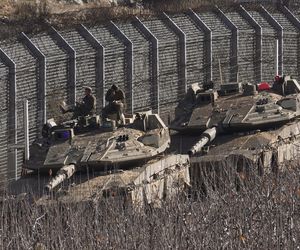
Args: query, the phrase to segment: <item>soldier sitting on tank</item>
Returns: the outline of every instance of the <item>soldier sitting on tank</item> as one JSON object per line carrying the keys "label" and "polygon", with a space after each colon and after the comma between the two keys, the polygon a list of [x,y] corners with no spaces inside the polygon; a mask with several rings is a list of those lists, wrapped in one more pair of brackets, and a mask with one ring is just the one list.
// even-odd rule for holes
{"label": "soldier sitting on tank", "polygon": [[89,87],[85,87],[85,95],[82,100],[81,102],[76,102],[76,105],[73,107],[66,107],[66,105],[60,105],[60,106],[62,113],[73,112],[72,120],[73,119],[75,119],[81,116],[85,116],[94,114],[95,110],[96,103],[96,99],[94,95],[92,95],[92,89]]}
{"label": "soldier sitting on tank", "polygon": [[109,103],[108,104],[103,110],[103,118],[107,118],[111,115],[117,114],[116,115],[117,121],[119,121],[123,124],[125,124],[125,118],[123,112],[124,112],[125,102],[125,95],[124,93],[117,85],[113,84],[109,90],[107,92],[105,96],[105,100]]}
{"label": "soldier sitting on tank", "polygon": [[273,86],[272,85],[273,90],[279,93],[279,94],[283,94],[283,89],[284,77],[286,76],[282,76],[276,75],[274,79]]}

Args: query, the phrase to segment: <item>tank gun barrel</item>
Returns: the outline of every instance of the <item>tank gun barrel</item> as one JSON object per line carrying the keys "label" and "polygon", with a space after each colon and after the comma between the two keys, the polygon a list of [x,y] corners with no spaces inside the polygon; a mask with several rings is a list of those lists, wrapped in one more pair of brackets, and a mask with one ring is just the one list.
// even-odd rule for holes
{"label": "tank gun barrel", "polygon": [[198,152],[200,152],[205,145],[215,139],[217,130],[216,131],[216,127],[215,127],[207,129],[203,132],[199,140],[188,152],[189,155],[191,156],[197,153]]}
{"label": "tank gun barrel", "polygon": [[45,187],[46,190],[49,191],[53,190],[54,188],[65,180],[70,178],[76,171],[76,166],[73,164],[69,164],[71,165],[66,165],[61,168],[57,173],[56,176],[51,179]]}

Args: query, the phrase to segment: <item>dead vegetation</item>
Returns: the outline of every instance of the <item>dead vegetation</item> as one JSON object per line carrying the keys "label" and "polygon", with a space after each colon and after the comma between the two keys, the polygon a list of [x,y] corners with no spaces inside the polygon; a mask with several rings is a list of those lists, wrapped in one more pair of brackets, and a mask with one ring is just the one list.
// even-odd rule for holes
{"label": "dead vegetation", "polygon": [[107,2],[100,0],[98,2],[94,2],[81,5],[62,3],[55,1],[44,0],[38,1],[30,1],[22,0],[14,2],[13,0],[5,0],[0,3],[0,39],[4,39],[15,36],[20,32],[31,33],[37,33],[48,29],[50,25],[60,29],[74,27],[81,23],[91,25],[108,22],[110,20],[123,20],[135,16],[151,15],[151,10],[142,8],[131,8],[127,6],[112,6]]}
{"label": "dead vegetation", "polygon": [[239,192],[229,186],[226,192],[216,190],[210,193],[208,197],[199,196],[196,190],[189,195],[164,203],[162,208],[147,207],[138,212],[132,208],[124,206],[124,200],[108,200],[90,203],[75,204],[75,205],[56,203],[50,206],[39,206],[34,203],[32,197],[28,196],[19,199],[3,195],[0,202],[0,245],[5,249],[295,249],[299,246],[300,238],[299,210],[300,206],[300,187],[299,183],[300,171],[296,166],[294,169],[277,175],[272,174],[262,177],[255,175],[252,179],[247,181]]}
{"label": "dead vegetation", "polygon": [[0,3],[0,39],[3,39],[14,36],[21,32],[33,33],[48,29],[50,24],[57,28],[69,28],[77,25],[81,23],[88,25],[93,25],[106,22],[110,20],[124,20],[132,18],[134,16],[145,17],[158,14],[164,11],[170,13],[176,13],[185,11],[190,8],[204,11],[212,8],[217,5],[223,8],[229,8],[236,5],[236,1],[232,0],[164,0],[145,0],[137,5],[115,5],[109,0],[97,0],[79,5],[65,1],[51,0],[2,0]]}

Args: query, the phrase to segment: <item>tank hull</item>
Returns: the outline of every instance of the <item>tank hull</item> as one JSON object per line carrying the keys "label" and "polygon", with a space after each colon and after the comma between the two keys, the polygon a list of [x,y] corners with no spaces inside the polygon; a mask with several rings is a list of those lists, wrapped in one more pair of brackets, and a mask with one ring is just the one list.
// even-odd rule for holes
{"label": "tank hull", "polygon": [[149,204],[159,207],[164,199],[169,199],[175,197],[188,188],[190,184],[189,165],[189,157],[186,155],[170,155],[149,161],[141,166],[125,170],[119,169],[109,170],[100,172],[95,170],[87,172],[79,171],[69,179],[60,185],[56,192],[50,193],[46,193],[43,187],[53,177],[44,175],[39,175],[37,180],[37,175],[29,175],[15,182],[11,183],[9,190],[10,194],[30,194],[37,204],[42,205],[49,205],[62,202],[67,203],[94,202],[92,201],[106,200],[107,198],[120,199],[128,205],[139,208]]}
{"label": "tank hull", "polygon": [[284,170],[288,166],[294,161],[298,161],[300,154],[300,121],[294,121],[279,128],[268,131],[241,134],[221,135],[212,142],[209,146],[209,150],[204,154],[195,155],[190,158],[191,164],[190,168],[191,184],[196,190],[201,190],[207,195],[209,191],[216,190],[224,190],[230,186],[234,186],[238,189],[237,183],[242,183],[245,179],[250,178],[251,174],[262,176]]}

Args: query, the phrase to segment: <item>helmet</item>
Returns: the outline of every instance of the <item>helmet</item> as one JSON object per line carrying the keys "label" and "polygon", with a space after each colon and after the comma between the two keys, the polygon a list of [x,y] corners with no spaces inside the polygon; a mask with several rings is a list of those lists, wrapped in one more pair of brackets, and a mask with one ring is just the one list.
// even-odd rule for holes
{"label": "helmet", "polygon": [[84,89],[89,91],[92,92],[92,88],[87,86],[85,86]]}

